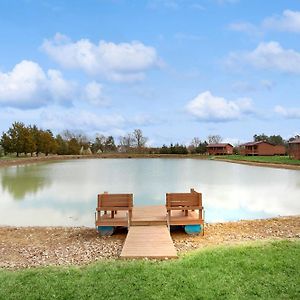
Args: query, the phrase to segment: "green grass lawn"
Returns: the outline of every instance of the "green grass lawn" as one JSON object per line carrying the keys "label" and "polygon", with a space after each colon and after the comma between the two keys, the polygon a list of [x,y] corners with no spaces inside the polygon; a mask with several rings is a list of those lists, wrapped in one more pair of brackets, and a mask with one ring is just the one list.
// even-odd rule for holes
{"label": "green grass lawn", "polygon": [[222,247],[204,250],[187,255],[177,260],[160,262],[146,261],[111,261],[101,262],[82,267],[52,267],[27,270],[11,271],[4,270],[0,271],[0,299],[251,299],[255,298],[270,299],[300,299],[300,241],[282,241],[280,242],[257,243],[246,246]]}
{"label": "green grass lawn", "polygon": [[287,156],[251,156],[233,155],[227,155],[223,156],[218,156],[217,159],[225,159],[239,161],[259,162],[281,164],[300,165],[300,160],[298,160],[292,159]]}

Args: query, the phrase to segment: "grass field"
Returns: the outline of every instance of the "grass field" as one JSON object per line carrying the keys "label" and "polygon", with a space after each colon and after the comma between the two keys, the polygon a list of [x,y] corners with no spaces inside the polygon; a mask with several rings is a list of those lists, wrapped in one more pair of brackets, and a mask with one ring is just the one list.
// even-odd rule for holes
{"label": "grass field", "polygon": [[256,243],[252,245],[224,247],[204,250],[187,255],[177,260],[160,262],[146,261],[111,261],[101,262],[83,267],[51,267],[27,270],[11,271],[4,270],[0,271],[0,299],[251,299],[255,298],[270,299],[300,299],[300,241],[282,241],[280,242]]}
{"label": "grass field", "polygon": [[223,156],[218,156],[217,159],[222,159],[238,161],[258,162],[265,163],[283,164],[296,165],[300,165],[300,160],[298,160],[292,159],[287,156],[251,156],[233,155],[227,155]]}

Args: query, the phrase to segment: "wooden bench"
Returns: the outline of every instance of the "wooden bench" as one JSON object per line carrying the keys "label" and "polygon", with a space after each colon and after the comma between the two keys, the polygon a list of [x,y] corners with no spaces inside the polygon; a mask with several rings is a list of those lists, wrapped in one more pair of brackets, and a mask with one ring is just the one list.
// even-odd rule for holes
{"label": "wooden bench", "polygon": [[133,194],[112,194],[104,193],[98,195],[98,199],[97,203],[95,224],[98,230],[104,227],[113,227],[122,226],[129,227],[131,223],[132,216],[133,202]]}
{"label": "wooden bench", "polygon": [[187,233],[197,233],[201,231],[204,236],[204,209],[202,205],[202,194],[197,192],[193,189],[191,189],[190,193],[166,193],[166,205],[168,221],[169,226],[174,225],[184,225]]}

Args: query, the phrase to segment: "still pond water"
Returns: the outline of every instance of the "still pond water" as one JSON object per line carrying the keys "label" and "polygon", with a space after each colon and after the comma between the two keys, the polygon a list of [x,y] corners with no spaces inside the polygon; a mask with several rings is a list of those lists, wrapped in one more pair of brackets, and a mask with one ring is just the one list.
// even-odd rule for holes
{"label": "still pond water", "polygon": [[165,203],[165,192],[188,192],[191,187],[203,193],[203,204],[205,208],[205,218],[207,222],[213,222],[229,220],[264,218],[282,215],[293,215],[300,214],[300,171],[249,166],[216,161],[188,159],[89,159],[85,160],[72,160],[21,166],[15,166],[0,169],[0,225],[23,226],[93,226],[97,194],[106,191],[113,193],[134,193],[134,205],[161,205]]}

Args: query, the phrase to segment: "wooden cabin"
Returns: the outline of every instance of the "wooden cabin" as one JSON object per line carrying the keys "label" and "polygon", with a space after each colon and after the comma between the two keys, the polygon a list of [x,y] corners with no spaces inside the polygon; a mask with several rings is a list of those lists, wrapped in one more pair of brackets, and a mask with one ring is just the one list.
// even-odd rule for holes
{"label": "wooden cabin", "polygon": [[300,160],[300,138],[297,139],[293,141],[289,142],[289,155],[291,158],[298,159]]}
{"label": "wooden cabin", "polygon": [[209,155],[229,155],[233,154],[233,147],[231,144],[227,143],[220,143],[216,144],[211,144],[207,145],[207,151]]}
{"label": "wooden cabin", "polygon": [[280,155],[284,155],[286,154],[286,150],[285,146],[281,145],[275,145],[266,141],[259,141],[255,142],[251,142],[240,145],[239,149],[240,155],[267,156]]}

